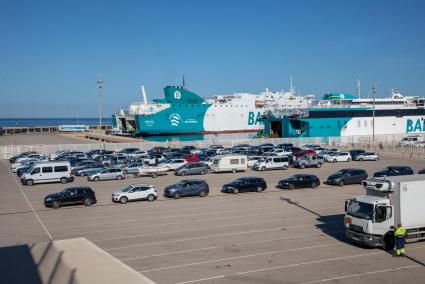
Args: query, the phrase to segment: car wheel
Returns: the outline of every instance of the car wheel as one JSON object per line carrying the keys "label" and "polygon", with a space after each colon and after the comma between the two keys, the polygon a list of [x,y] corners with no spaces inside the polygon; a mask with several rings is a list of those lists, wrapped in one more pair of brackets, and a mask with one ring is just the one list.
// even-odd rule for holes
{"label": "car wheel", "polygon": [[152,178],[155,178],[159,175],[157,173],[153,173],[152,176]]}
{"label": "car wheel", "polygon": [[236,188],[234,188],[233,191],[234,194],[238,194],[239,192],[240,191]]}
{"label": "car wheel", "polygon": [[379,159],[380,158],[375,158],[374,161],[378,161]]}
{"label": "car wheel", "polygon": [[97,182],[101,179],[99,177],[95,177],[94,180],[96,182]]}
{"label": "car wheel", "polygon": [[262,187],[257,187],[257,192],[259,193],[263,191]]}
{"label": "car wheel", "polygon": [[336,163],[337,161],[337,159],[334,159],[333,162]]}
{"label": "car wheel", "polygon": [[185,176],[186,174],[187,173],[183,171],[179,174],[182,176]]}
{"label": "car wheel", "polygon": [[232,173],[236,173],[236,169],[234,169],[233,168]]}
{"label": "car wheel", "polygon": [[294,190],[294,188],[295,188],[293,184],[290,184],[288,188],[290,189],[288,190]]}
{"label": "car wheel", "polygon": [[85,175],[83,172],[79,174],[79,176],[84,177]]}
{"label": "car wheel", "polygon": [[359,161],[363,161],[364,159],[363,158],[359,158]]}
{"label": "car wheel", "polygon": [[85,206],[89,206],[92,205],[92,200],[88,198],[85,198],[84,200],[84,204]]}
{"label": "car wheel", "polygon": [[60,201],[53,201],[52,203],[52,207],[53,209],[57,209],[61,207],[61,205]]}
{"label": "car wheel", "polygon": [[205,171],[203,169],[201,172],[201,175],[205,175]]}
{"label": "car wheel", "polygon": [[323,164],[319,163],[315,166],[318,168],[321,168],[321,165]]}
{"label": "car wheel", "polygon": [[351,162],[351,159],[349,158],[348,157],[347,162]]}
{"label": "car wheel", "polygon": [[312,188],[316,188],[318,186],[316,182],[313,182],[311,185]]}
{"label": "car wheel", "polygon": [[34,181],[30,179],[31,180],[27,180],[26,183],[28,186],[32,186],[34,183]]}
{"label": "car wheel", "polygon": [[305,168],[305,164],[300,164],[300,168],[303,169]]}
{"label": "car wheel", "polygon": [[120,176],[119,174],[116,178],[117,180],[121,180],[122,178],[121,174]]}
{"label": "car wheel", "polygon": [[263,166],[261,169],[261,171],[266,171],[266,167]]}
{"label": "car wheel", "polygon": [[127,203],[128,199],[127,197],[121,197],[119,200],[120,203],[123,204]]}
{"label": "car wheel", "polygon": [[204,190],[200,192],[199,196],[202,197],[206,197],[206,192]]}
{"label": "car wheel", "polygon": [[285,165],[281,168],[284,170],[287,170],[288,167]]}
{"label": "car wheel", "polygon": [[343,180],[340,180],[338,183],[339,186],[344,186],[344,184],[345,184]]}
{"label": "car wheel", "polygon": [[62,184],[66,184],[67,182],[66,178],[62,177],[60,180],[60,181]]}
{"label": "car wheel", "polygon": [[153,194],[149,194],[147,198],[147,200],[151,202],[155,200],[155,196]]}
{"label": "car wheel", "polygon": [[176,192],[176,194],[175,192],[173,196],[174,198],[175,199],[180,199],[181,197],[181,193],[180,192]]}
{"label": "car wheel", "polygon": [[128,174],[128,170],[124,169],[123,172],[124,174]]}

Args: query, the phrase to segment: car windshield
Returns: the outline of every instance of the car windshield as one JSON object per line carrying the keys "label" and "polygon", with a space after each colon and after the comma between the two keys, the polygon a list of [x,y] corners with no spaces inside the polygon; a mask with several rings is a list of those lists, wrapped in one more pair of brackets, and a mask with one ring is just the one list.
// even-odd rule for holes
{"label": "car windshield", "polygon": [[71,192],[71,190],[67,188],[68,189],[64,189],[61,193],[62,194],[66,194]]}
{"label": "car windshield", "polygon": [[123,189],[122,188],[122,192],[127,192],[133,188],[132,186],[129,186]]}
{"label": "car windshield", "polygon": [[364,203],[353,200],[351,200],[348,205],[347,212],[348,215],[359,218],[364,219],[371,220],[373,216],[373,205],[371,204]]}
{"label": "car windshield", "polygon": [[289,177],[288,180],[297,180],[297,176],[294,175],[294,176]]}
{"label": "car windshield", "polygon": [[349,171],[346,170],[342,170],[338,171],[334,174],[339,176],[343,175]]}
{"label": "car windshield", "polygon": [[243,180],[242,179],[238,179],[234,181],[231,183],[238,184],[243,182]]}

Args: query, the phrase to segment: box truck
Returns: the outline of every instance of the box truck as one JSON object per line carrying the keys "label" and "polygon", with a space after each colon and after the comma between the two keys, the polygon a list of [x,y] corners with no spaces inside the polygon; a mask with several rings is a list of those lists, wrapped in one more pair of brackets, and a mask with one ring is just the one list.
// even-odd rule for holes
{"label": "box truck", "polygon": [[345,216],[344,220],[346,231],[346,236],[352,241],[369,246],[382,247],[386,250],[392,250],[395,244],[394,231],[400,222],[407,231],[406,242],[411,242],[425,239],[425,208],[424,204],[425,196],[425,176],[421,175],[411,175],[407,176],[398,176],[382,178],[368,178],[361,183],[366,190],[366,195],[355,196],[345,202]]}

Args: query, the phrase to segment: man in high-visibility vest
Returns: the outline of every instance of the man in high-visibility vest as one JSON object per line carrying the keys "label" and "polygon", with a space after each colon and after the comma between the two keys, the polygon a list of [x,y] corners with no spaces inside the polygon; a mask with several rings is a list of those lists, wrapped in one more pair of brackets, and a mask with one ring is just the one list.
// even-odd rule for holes
{"label": "man in high-visibility vest", "polygon": [[403,225],[399,223],[394,233],[396,241],[396,247],[395,252],[396,256],[404,256],[405,252],[405,247],[406,229],[402,226]]}

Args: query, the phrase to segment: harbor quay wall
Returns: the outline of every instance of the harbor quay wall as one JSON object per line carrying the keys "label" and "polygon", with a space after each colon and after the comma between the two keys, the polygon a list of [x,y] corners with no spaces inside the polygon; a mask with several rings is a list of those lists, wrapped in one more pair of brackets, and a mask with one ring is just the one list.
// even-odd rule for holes
{"label": "harbor quay wall", "polygon": [[425,158],[425,147],[418,147],[411,145],[400,146],[400,141],[406,134],[398,135],[376,135],[375,137],[367,136],[331,137],[288,138],[272,138],[250,139],[231,139],[219,140],[213,139],[194,141],[168,141],[160,142],[141,140],[139,142],[117,143],[108,143],[104,142],[85,144],[61,144],[45,145],[41,144],[37,145],[12,145],[0,146],[0,159],[8,159],[14,155],[26,151],[34,151],[49,155],[61,150],[72,150],[85,152],[96,149],[103,149],[117,151],[130,147],[135,147],[146,150],[156,147],[162,147],[179,148],[188,145],[192,145],[201,148],[206,148],[212,145],[222,145],[225,147],[232,147],[241,144],[258,145],[266,143],[271,143],[275,145],[285,143],[291,143],[295,146],[299,147],[306,144],[318,144],[330,148],[334,147],[344,150],[359,149],[363,149],[389,155],[396,155],[406,157]]}

